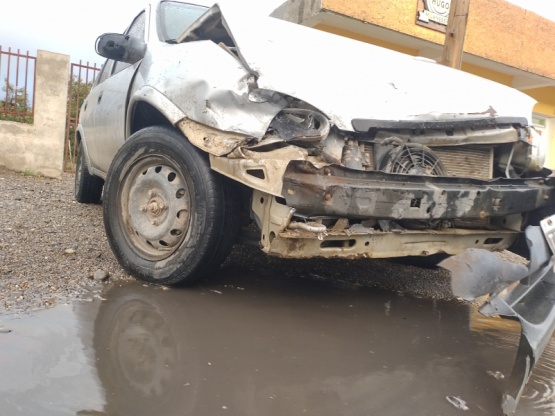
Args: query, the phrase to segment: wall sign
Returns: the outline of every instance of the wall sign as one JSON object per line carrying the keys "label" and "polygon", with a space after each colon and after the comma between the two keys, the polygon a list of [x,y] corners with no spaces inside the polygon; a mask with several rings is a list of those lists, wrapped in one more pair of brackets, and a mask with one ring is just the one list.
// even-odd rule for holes
{"label": "wall sign", "polygon": [[445,33],[448,21],[451,0],[418,0],[417,7],[417,13],[416,24]]}

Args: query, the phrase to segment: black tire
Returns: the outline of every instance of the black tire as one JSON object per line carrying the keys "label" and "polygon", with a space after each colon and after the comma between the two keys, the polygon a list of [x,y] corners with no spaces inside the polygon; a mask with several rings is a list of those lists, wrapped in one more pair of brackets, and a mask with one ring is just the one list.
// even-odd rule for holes
{"label": "black tire", "polygon": [[85,203],[99,203],[101,199],[103,186],[104,182],[102,178],[90,174],[87,163],[86,158],[83,153],[82,145],[79,143],[77,151],[77,156],[75,176],[75,183],[74,194],[76,202]]}
{"label": "black tire", "polygon": [[167,285],[192,284],[222,264],[231,249],[239,227],[237,193],[232,182],[211,170],[207,156],[196,148],[179,132],[169,127],[156,126],[146,128],[135,133],[120,149],[112,162],[105,185],[103,211],[105,228],[109,243],[117,259],[124,269],[136,277],[148,282]]}

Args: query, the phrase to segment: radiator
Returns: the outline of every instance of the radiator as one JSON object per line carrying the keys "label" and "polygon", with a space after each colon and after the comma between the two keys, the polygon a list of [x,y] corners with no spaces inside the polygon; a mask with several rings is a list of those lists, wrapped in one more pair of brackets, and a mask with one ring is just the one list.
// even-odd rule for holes
{"label": "radiator", "polygon": [[451,147],[433,147],[432,149],[441,161],[445,168],[449,176],[464,177],[486,180],[492,178],[493,166],[493,147],[450,146]]}
{"label": "radiator", "polygon": [[[482,146],[446,146],[442,147],[430,147],[441,161],[449,176],[474,178],[484,180],[491,179],[493,170],[493,148]],[[364,162],[364,168],[367,170],[374,170],[376,165],[375,160],[374,144],[365,143],[361,146]]]}

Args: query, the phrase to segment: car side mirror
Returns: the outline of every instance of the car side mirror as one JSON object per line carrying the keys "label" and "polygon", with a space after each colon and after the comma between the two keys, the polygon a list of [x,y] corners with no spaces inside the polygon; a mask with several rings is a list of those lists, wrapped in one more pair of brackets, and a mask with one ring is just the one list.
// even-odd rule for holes
{"label": "car side mirror", "polygon": [[96,43],[96,52],[100,55],[106,58],[131,64],[133,64],[144,58],[146,47],[146,43],[141,39],[127,35],[112,33],[107,33],[98,37]]}

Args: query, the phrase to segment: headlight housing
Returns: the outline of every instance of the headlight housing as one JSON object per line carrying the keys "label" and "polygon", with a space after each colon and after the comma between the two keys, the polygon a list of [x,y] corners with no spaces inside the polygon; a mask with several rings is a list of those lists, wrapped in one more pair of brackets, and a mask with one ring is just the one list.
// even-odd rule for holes
{"label": "headlight housing", "polygon": [[528,156],[529,160],[528,165],[528,170],[533,171],[540,171],[543,167],[545,162],[546,156],[545,146],[543,144],[542,137],[540,133],[538,133],[534,127],[530,126],[526,128],[528,132],[528,142],[531,146],[530,147]]}
{"label": "headlight housing", "polygon": [[327,117],[323,114],[315,110],[298,108],[285,108],[278,113],[271,123],[270,126],[282,140],[304,147],[310,147],[321,142],[326,139],[330,131],[330,123]]}

